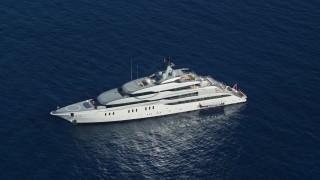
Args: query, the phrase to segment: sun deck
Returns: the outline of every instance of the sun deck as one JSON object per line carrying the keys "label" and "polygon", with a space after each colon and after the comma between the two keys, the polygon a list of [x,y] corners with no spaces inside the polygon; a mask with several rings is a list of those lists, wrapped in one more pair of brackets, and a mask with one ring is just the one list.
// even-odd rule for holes
{"label": "sun deck", "polygon": [[192,78],[192,76],[182,71],[184,69],[176,69],[178,70],[173,70],[173,73],[169,74],[168,76],[162,79],[159,79],[157,80],[156,74],[152,74],[151,76],[147,77],[145,77],[130,81],[126,83],[121,87],[123,91],[127,94],[132,94],[137,91],[143,89],[158,85],[163,83],[170,82],[170,79],[176,80],[174,78],[186,76],[186,78],[185,79],[180,81],[181,82],[186,82],[189,77],[189,81],[193,80],[191,79],[195,80],[195,78]]}
{"label": "sun deck", "polygon": [[179,80],[180,83],[191,81],[194,81],[195,79],[195,75],[187,74],[182,76],[181,76]]}

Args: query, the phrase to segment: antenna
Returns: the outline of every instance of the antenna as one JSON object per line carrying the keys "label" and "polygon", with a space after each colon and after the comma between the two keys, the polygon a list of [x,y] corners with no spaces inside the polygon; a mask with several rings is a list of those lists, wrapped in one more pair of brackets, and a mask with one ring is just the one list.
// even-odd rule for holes
{"label": "antenna", "polygon": [[138,63],[137,65],[137,80],[138,78]]}
{"label": "antenna", "polygon": [[132,58],[131,60],[131,82],[132,80]]}

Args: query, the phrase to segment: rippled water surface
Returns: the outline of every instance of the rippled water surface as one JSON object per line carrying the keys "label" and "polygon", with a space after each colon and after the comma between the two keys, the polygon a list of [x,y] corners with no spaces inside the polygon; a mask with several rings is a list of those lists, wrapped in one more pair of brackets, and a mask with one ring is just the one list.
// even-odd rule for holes
{"label": "rippled water surface", "polygon": [[[314,0],[254,1],[143,1],[131,2],[127,1],[83,0],[74,1],[66,0],[1,0],[0,5],[0,99],[1,103],[0,150],[0,179],[320,179],[319,91],[320,75],[320,3]],[[230,85],[236,84],[249,96],[248,103],[228,107],[135,121],[75,126],[60,118],[50,116],[49,112],[60,106],[95,97],[104,91],[121,85],[130,80],[130,61],[139,66],[139,77],[155,72],[166,55],[172,56],[177,68],[189,67],[200,75],[209,75]]]}

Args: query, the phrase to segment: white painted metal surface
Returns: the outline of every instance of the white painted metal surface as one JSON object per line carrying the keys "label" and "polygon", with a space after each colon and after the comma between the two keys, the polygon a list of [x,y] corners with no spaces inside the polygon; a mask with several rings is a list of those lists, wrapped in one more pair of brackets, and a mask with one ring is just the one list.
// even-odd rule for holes
{"label": "white painted metal surface", "polygon": [[[52,115],[58,116],[74,123],[90,123],[109,122],[148,118],[173,114],[197,110],[246,102],[247,96],[239,90],[234,89],[219,82],[210,77],[202,77],[192,73],[182,72],[181,68],[177,70],[172,70],[172,64],[167,62],[167,69],[157,74],[160,75],[166,72],[165,76],[159,78],[162,83],[157,83],[155,74],[126,83],[124,89],[130,89],[130,93],[124,91],[120,88],[102,93],[98,98],[103,104],[97,104],[91,100],[87,100],[64,107],[51,112]],[[144,86],[142,80],[147,79],[148,86]],[[136,89],[132,93],[132,88]],[[167,72],[169,68],[170,73]]]}

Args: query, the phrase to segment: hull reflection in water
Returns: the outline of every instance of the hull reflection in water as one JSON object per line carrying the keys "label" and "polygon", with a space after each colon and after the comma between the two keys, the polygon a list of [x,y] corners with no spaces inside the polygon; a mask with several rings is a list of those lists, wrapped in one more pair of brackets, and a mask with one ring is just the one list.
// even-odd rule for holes
{"label": "hull reflection in water", "polygon": [[[115,178],[129,178],[132,173],[139,174],[143,177],[158,178],[157,174],[161,174],[162,178],[167,170],[177,168],[183,170],[188,169],[192,170],[195,174],[203,172],[202,164],[221,163],[222,168],[232,168],[229,160],[236,157],[238,153],[222,154],[221,148],[225,148],[237,144],[236,129],[241,121],[242,116],[241,110],[245,108],[245,104],[230,105],[220,109],[213,109],[202,111],[197,111],[175,115],[144,120],[140,121],[121,122],[109,124],[95,124],[83,126],[77,126],[74,128],[73,135],[76,140],[79,152],[84,154],[86,161],[89,161],[93,169],[103,170],[103,178],[109,175],[120,174]],[[179,177],[192,178],[192,173],[185,177],[184,171],[175,171],[176,174],[169,173],[167,178]],[[95,152],[88,154],[86,152]]]}

